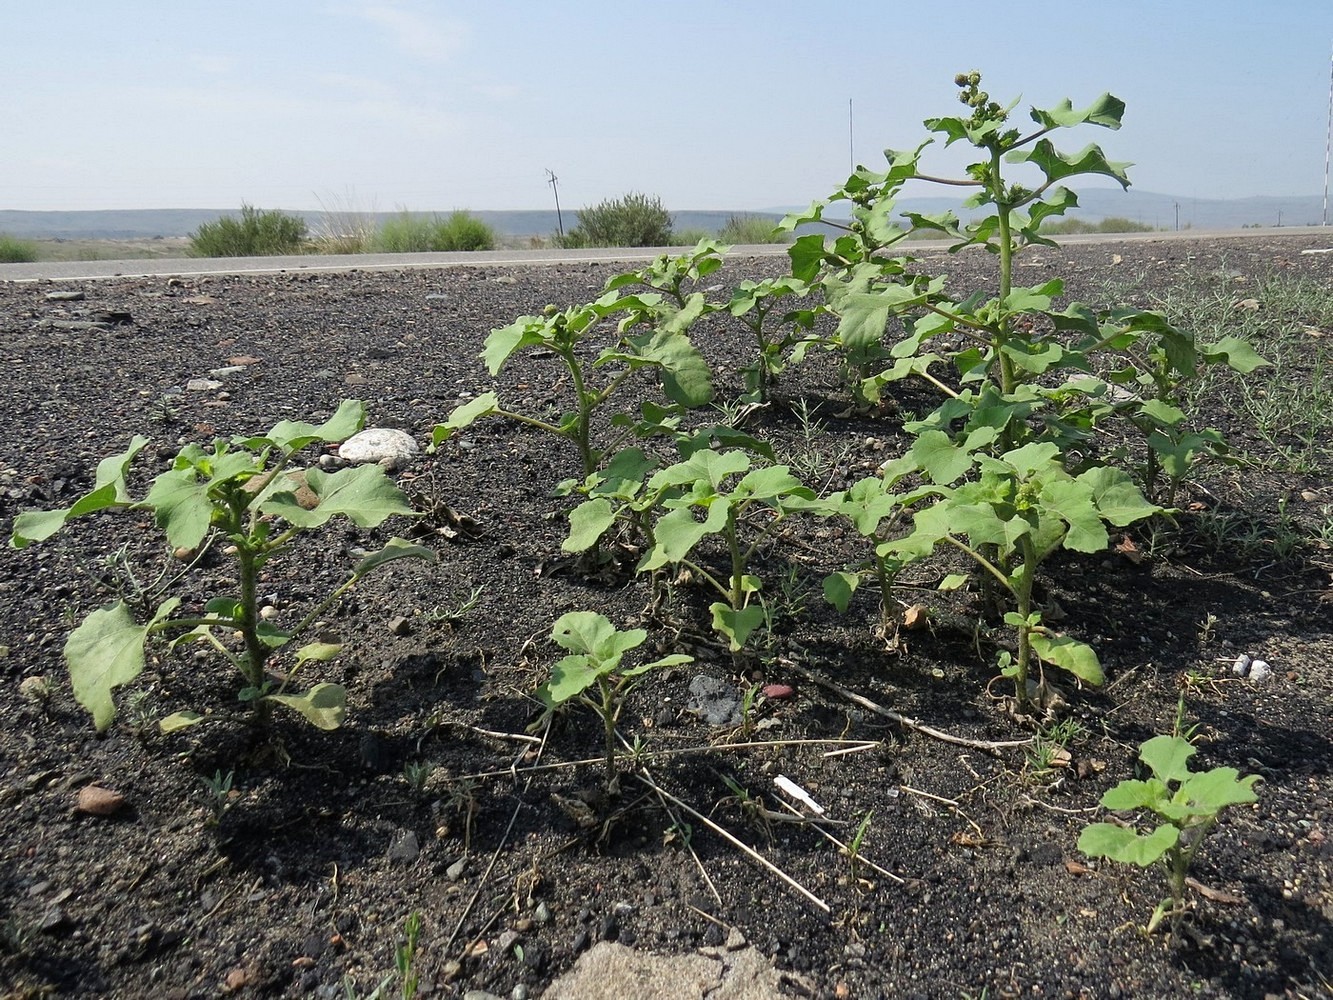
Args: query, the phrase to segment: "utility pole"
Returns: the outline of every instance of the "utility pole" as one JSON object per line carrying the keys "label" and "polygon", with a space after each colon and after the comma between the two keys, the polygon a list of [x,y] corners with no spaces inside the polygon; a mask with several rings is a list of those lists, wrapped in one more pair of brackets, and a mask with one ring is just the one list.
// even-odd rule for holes
{"label": "utility pole", "polygon": [[552,186],[555,199],[555,203],[557,212],[559,235],[563,239],[565,235],[563,227],[563,223],[558,194],[558,177],[548,167],[545,171],[548,177],[548,183]]}
{"label": "utility pole", "polygon": [[1180,231],[1180,206],[1178,201],[1173,202],[1175,219],[1175,231]]}
{"label": "utility pole", "polygon": [[1333,144],[1333,54],[1331,54],[1330,65],[1330,81],[1329,100],[1328,123],[1326,135],[1326,150],[1324,175],[1322,225],[1328,227],[1328,202],[1330,158],[1330,148]]}

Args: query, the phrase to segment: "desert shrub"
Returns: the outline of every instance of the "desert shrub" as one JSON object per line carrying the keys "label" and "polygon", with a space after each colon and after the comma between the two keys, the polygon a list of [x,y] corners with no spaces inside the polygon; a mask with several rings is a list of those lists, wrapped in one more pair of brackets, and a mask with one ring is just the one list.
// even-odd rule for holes
{"label": "desert shrub", "polygon": [[1077,218],[1064,219],[1042,227],[1041,233],[1051,235],[1072,235],[1096,233],[1115,233],[1148,232],[1153,231],[1154,227],[1123,217],[1106,217],[1095,223],[1091,223]]}
{"label": "desert shrub", "polygon": [[662,205],[659,197],[632,192],[620,198],[604,201],[598,205],[582,209],[577,212],[578,223],[561,242],[565,247],[636,247],[672,245],[672,217]]}
{"label": "desert shrub", "polygon": [[432,219],[423,215],[416,215],[404,209],[394,216],[385,220],[381,226],[375,242],[375,247],[379,252],[396,253],[430,252],[432,248],[434,224]]}
{"label": "desert shrub", "polygon": [[718,238],[722,243],[746,245],[787,242],[787,235],[777,231],[777,220],[758,215],[749,214],[731,215],[718,233]]}
{"label": "desert shrub", "polygon": [[710,240],[715,238],[713,233],[703,228],[692,228],[684,230],[672,232],[671,245],[689,247],[695,246],[702,240]]}
{"label": "desert shrub", "polygon": [[202,257],[233,257],[283,255],[303,252],[307,237],[307,227],[304,219],[278,211],[262,211],[248,205],[242,205],[240,218],[222,217],[213,222],[202,224],[190,238],[190,255]]}
{"label": "desert shrub", "polygon": [[37,261],[37,247],[33,243],[15,238],[5,234],[0,234],[0,263],[24,263]]}
{"label": "desert shrub", "polygon": [[447,217],[416,215],[404,209],[396,216],[385,221],[381,228],[376,241],[376,248],[382,252],[395,253],[424,252],[473,251],[495,249],[496,235],[493,229],[475,216],[465,211],[455,211]]}
{"label": "desert shrub", "polygon": [[466,211],[454,211],[446,219],[435,221],[431,249],[438,252],[452,251],[477,251],[494,249],[496,245],[496,234],[494,229],[477,217]]}

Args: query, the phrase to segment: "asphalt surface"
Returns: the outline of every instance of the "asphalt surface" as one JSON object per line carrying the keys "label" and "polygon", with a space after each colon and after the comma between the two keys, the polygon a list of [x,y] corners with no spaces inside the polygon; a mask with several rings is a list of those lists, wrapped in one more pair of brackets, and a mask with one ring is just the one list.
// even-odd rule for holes
{"label": "asphalt surface", "polygon": [[[680,254],[686,248],[674,247],[568,250],[510,250],[440,253],[333,255],[302,255],[279,257],[145,259],[45,262],[0,265],[0,281],[85,280],[156,276],[194,276],[212,274],[268,274],[292,271],[367,271],[468,266],[511,266],[564,264],[583,262],[631,263],[651,260],[662,254]],[[1289,227],[1230,230],[1095,234],[1059,237],[1061,243],[1110,243],[1256,237],[1289,235],[1298,230]],[[779,256],[787,252],[784,244],[733,246],[731,253],[739,257]],[[910,249],[945,249],[950,241],[912,241]],[[1327,231],[1333,246],[1333,227]]]}

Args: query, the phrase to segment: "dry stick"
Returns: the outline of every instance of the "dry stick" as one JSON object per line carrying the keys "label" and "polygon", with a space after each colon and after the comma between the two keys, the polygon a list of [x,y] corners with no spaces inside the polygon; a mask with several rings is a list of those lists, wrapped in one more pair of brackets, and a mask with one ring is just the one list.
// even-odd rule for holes
{"label": "dry stick", "polygon": [[649,777],[642,773],[635,776],[642,782],[700,821],[756,862],[774,874],[810,901],[826,914],[831,912],[830,906],[757,852],[706,816],[700,813],[675,796],[661,788]]}
{"label": "dry stick", "polygon": [[788,668],[866,709],[922,734],[946,742],[992,753],[997,753],[1000,749],[1031,745],[1032,738],[1010,741],[988,741],[968,739],[945,732],[886,708],[854,692],[795,663],[787,663]]}
{"label": "dry stick", "polygon": [[[715,744],[648,751],[645,755],[651,759],[673,756],[736,750],[818,745],[846,746],[851,750],[868,749],[882,745],[880,741],[832,739],[810,739],[806,740],[786,740],[756,741],[732,744]],[[549,771],[604,764],[606,758],[598,757],[518,768],[513,764],[508,768],[462,776],[460,780],[477,780],[519,774],[529,775]]]}
{"label": "dry stick", "polygon": [[[682,840],[693,859],[702,877],[718,904],[722,905],[722,898],[692,844],[692,838],[682,835]],[[673,813],[671,805],[659,788],[654,788],[655,792],[664,809],[671,815],[674,821],[679,822],[678,817]],[[652,781],[652,776],[645,765],[640,765],[641,772]],[[623,746],[628,750],[632,749],[623,736],[617,733]]]}
{"label": "dry stick", "polygon": [[[907,884],[905,879],[865,858],[865,856],[858,853],[857,858],[858,862],[864,864],[899,884]],[[851,853],[849,845],[834,836],[817,823],[811,822],[808,825],[838,847],[850,857]],[[787,802],[779,799],[781,804],[797,817],[809,819]]]}
{"label": "dry stick", "polygon": [[[460,932],[482,892],[512,831],[524,803],[521,796],[529,789],[532,779],[529,775],[507,826],[495,849],[487,866],[481,877],[477,888],[465,907],[453,931],[444,946],[445,951],[450,948]],[[537,751],[538,759],[544,751],[550,727],[549,718]],[[524,748],[515,759],[515,763],[530,751]],[[487,924],[482,933],[495,921],[493,917]],[[512,772],[512,764],[511,771],[499,772],[503,774]]]}

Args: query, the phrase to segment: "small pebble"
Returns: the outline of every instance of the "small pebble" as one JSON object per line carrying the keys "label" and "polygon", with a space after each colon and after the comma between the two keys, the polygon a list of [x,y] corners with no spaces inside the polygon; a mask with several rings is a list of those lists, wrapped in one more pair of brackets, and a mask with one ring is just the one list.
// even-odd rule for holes
{"label": "small pebble", "polygon": [[76,808],[81,813],[98,816],[111,816],[120,810],[125,804],[125,797],[118,792],[95,785],[85,785],[78,793]]}

